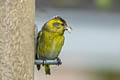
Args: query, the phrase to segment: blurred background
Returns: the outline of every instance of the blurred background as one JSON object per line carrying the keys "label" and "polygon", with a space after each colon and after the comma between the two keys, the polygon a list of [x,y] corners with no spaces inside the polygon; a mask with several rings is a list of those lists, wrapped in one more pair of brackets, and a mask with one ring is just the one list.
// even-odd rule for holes
{"label": "blurred background", "polygon": [[41,71],[37,71],[36,66],[35,67],[35,80],[86,80],[120,80],[120,29],[120,0],[36,0],[36,9],[35,22],[38,27],[39,31],[40,30],[44,23],[52,18],[53,16],[58,15],[65,19],[67,22],[67,24],[71,26],[73,30],[71,34],[65,32],[65,43],[62,49],[60,56],[61,59],[63,64],[60,66],[51,66],[51,73],[53,73],[49,76],[46,76],[42,67]]}

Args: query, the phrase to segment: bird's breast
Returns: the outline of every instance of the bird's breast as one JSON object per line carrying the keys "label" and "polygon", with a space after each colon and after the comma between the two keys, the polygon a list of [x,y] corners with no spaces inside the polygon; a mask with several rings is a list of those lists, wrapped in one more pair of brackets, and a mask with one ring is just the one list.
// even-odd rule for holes
{"label": "bird's breast", "polygon": [[47,59],[56,59],[58,56],[61,50],[64,43],[64,36],[55,36],[57,37],[50,36],[46,36],[48,37],[44,37],[43,41],[41,41],[41,46],[40,44],[41,50],[39,51],[41,51],[40,55],[43,57],[45,57]]}

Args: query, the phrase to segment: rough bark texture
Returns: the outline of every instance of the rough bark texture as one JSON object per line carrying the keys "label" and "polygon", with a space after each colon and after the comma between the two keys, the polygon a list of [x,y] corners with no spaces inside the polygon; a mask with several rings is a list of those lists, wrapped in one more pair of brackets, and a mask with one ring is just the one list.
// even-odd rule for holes
{"label": "rough bark texture", "polygon": [[0,0],[0,80],[33,80],[34,56],[34,1],[36,0]]}

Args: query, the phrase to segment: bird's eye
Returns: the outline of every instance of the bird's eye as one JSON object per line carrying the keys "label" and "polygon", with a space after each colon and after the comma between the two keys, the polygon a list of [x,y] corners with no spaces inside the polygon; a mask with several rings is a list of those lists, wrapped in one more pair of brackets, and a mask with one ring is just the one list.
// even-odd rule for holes
{"label": "bird's eye", "polygon": [[64,23],[60,24],[63,26],[64,26]]}

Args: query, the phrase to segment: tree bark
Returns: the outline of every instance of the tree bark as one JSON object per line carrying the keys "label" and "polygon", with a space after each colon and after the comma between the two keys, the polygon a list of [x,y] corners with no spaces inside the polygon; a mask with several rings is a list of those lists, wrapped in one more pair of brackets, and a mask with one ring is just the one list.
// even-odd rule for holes
{"label": "tree bark", "polygon": [[33,80],[34,66],[34,30],[34,17],[35,11],[34,13],[35,0],[0,0],[0,80]]}

